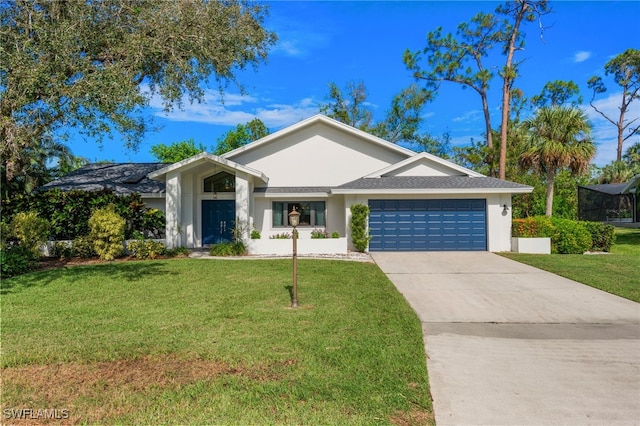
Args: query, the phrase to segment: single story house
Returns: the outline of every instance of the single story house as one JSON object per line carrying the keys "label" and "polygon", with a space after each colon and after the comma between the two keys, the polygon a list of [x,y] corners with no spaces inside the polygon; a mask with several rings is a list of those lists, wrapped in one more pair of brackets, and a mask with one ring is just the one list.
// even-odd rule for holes
{"label": "single story house", "polygon": [[[291,253],[291,242],[269,238],[292,232],[287,215],[295,208],[300,214],[298,252],[346,252],[353,248],[350,229],[350,207],[355,204],[369,205],[370,251],[509,251],[511,247],[511,194],[532,192],[532,187],[488,177],[428,153],[417,153],[322,115],[316,115],[221,156],[204,152],[174,164],[115,165],[103,168],[101,172],[113,175],[108,182],[102,182],[102,187],[134,188],[155,208],[163,199],[166,216],[166,242],[168,247],[182,246],[195,248],[230,240],[234,228],[248,244],[249,253]],[[310,235],[315,229],[340,234],[339,239],[312,240]],[[251,230],[260,231],[261,240],[249,240]],[[123,173],[122,177],[115,177],[117,169]],[[321,241],[326,245],[312,247]],[[63,178],[57,185],[66,184]]]}

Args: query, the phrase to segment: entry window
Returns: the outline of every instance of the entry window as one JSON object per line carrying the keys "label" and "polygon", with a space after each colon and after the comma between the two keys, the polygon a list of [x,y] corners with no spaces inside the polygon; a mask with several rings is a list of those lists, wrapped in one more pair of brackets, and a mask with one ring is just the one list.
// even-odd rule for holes
{"label": "entry window", "polygon": [[287,202],[273,202],[272,207],[272,211],[273,219],[272,223],[273,227],[289,227],[288,214],[295,208],[300,215],[299,227],[322,227],[326,226],[326,207],[324,201],[289,201]]}
{"label": "entry window", "polygon": [[235,192],[235,176],[229,173],[225,172],[221,172],[214,175],[204,179],[204,192]]}

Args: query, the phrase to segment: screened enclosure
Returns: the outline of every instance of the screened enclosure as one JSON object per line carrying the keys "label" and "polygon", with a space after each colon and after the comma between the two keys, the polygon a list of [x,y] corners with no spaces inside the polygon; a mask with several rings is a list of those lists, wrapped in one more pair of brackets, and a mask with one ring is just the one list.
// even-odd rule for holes
{"label": "screened enclosure", "polygon": [[640,206],[635,192],[636,188],[633,184],[639,179],[635,179],[630,182],[619,184],[607,184],[583,186],[578,187],[578,216],[579,220],[609,222],[638,222]]}

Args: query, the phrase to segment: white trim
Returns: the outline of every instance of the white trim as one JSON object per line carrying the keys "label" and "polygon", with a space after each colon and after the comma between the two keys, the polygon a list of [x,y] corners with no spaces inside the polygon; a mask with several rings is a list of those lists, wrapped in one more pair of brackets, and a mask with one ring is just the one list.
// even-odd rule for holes
{"label": "white trim", "polygon": [[287,135],[297,131],[305,127],[310,126],[316,123],[323,123],[366,140],[374,144],[406,156],[414,156],[416,152],[394,144],[363,131],[333,119],[321,114],[316,115],[296,123],[283,129],[236,149],[222,155],[223,158],[227,159],[255,149]]}
{"label": "white trim", "polygon": [[526,187],[524,188],[428,188],[406,189],[336,189],[332,190],[332,194],[352,194],[357,195],[364,194],[405,194],[409,195],[414,194],[504,194],[529,193],[534,189],[531,187]]}
{"label": "white trim", "polygon": [[252,168],[247,167],[228,159],[213,155],[206,152],[201,152],[201,153],[158,170],[149,174],[148,177],[152,179],[159,180],[164,175],[178,169],[189,169],[199,165],[196,163],[210,162],[224,166],[229,169],[236,171],[240,171],[263,180],[266,183],[268,183],[268,177],[261,172]]}
{"label": "white trim", "polygon": [[420,160],[425,159],[436,163],[461,173],[470,177],[484,177],[486,176],[448,161],[426,152],[422,152],[414,155],[413,156],[394,164],[365,176],[363,178],[378,178],[393,171]]}
{"label": "white trim", "polygon": [[255,198],[266,198],[271,199],[273,198],[292,197],[304,199],[313,198],[327,198],[331,197],[332,193],[326,192],[304,193],[297,192],[293,193],[254,193],[253,194]]}

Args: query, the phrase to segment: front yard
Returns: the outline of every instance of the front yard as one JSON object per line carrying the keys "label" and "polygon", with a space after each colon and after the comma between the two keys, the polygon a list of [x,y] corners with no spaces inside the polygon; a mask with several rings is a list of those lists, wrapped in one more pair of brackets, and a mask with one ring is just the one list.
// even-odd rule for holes
{"label": "front yard", "polygon": [[612,247],[610,254],[579,255],[558,254],[547,255],[500,253],[506,257],[568,278],[581,283],[606,291],[640,303],[640,229],[616,228],[616,242]]}
{"label": "front yard", "polygon": [[291,260],[222,260],[178,259],[101,264],[37,272],[2,281],[2,414],[11,409],[58,409],[71,416],[63,422],[113,424],[433,424],[421,327],[417,317],[381,271],[374,264],[306,259],[299,260],[299,309],[290,309]]}

